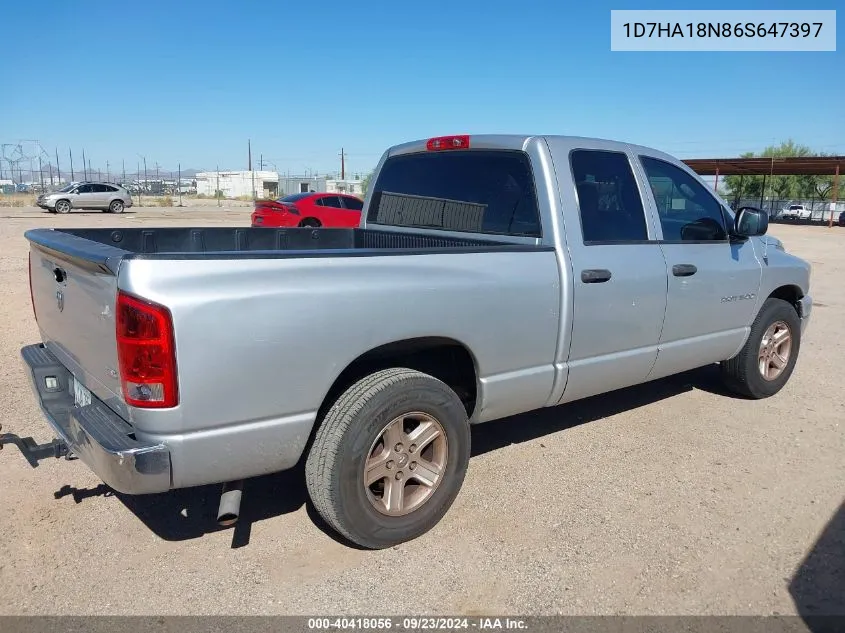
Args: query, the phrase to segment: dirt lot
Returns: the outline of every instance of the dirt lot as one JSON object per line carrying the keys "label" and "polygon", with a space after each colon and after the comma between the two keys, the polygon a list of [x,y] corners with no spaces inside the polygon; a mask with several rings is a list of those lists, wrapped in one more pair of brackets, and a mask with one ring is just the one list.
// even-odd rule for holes
{"label": "dirt lot", "polygon": [[[722,395],[711,368],[578,403],[477,427],[473,434],[473,457],[463,490],[442,524],[419,540],[380,552],[357,551],[332,539],[306,504],[301,473],[292,472],[248,482],[240,525],[234,530],[214,527],[218,487],[139,498],[115,496],[79,462],[49,461],[32,470],[13,448],[0,454],[0,614],[195,614],[237,613],[308,614],[499,613],[658,614],[755,614],[845,611],[845,427],[843,313],[845,306],[845,229],[773,225],[771,232],[784,240],[789,250],[812,261],[815,311],[794,376],[784,391],[768,401],[750,402]],[[210,208],[145,209],[119,216],[88,212],[58,218],[28,207],[0,212],[0,377],[3,430],[49,439],[17,357],[20,346],[39,340],[28,295],[24,230],[35,226],[249,225],[248,210]]]}

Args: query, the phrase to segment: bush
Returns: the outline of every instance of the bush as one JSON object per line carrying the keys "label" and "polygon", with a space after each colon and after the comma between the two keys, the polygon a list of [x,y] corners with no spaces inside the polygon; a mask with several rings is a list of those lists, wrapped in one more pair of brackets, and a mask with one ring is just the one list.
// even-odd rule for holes
{"label": "bush", "polygon": [[158,206],[163,207],[173,207],[173,198],[170,196],[165,196],[158,199]]}

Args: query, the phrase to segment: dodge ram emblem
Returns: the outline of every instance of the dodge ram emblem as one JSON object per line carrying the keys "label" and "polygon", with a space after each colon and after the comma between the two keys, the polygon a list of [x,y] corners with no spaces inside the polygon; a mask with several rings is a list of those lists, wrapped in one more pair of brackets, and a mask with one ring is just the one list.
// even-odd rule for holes
{"label": "dodge ram emblem", "polygon": [[57,304],[59,312],[63,311],[64,305],[64,299],[63,292],[59,289],[56,293]]}

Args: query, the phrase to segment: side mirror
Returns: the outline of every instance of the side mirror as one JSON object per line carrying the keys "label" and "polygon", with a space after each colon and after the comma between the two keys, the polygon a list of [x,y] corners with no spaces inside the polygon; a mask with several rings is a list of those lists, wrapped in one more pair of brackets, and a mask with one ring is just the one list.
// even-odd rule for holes
{"label": "side mirror", "polygon": [[746,206],[738,209],[735,216],[734,229],[734,234],[741,237],[748,237],[764,235],[767,231],[769,223],[769,216],[767,212],[759,208]]}

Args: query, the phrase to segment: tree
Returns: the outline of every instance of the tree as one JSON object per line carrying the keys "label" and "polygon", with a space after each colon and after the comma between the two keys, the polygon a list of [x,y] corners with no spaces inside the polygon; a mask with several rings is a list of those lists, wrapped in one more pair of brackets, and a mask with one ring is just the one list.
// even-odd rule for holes
{"label": "tree", "polygon": [[371,171],[362,179],[362,195],[366,196],[373,176],[375,171]]}
{"label": "tree", "polygon": [[[759,198],[765,195],[773,195],[780,199],[808,198],[815,197],[825,199],[832,189],[832,176],[774,176],[770,178],[761,176],[725,176],[725,185],[728,193],[727,197],[738,198]],[[758,154],[751,152],[741,153],[741,158],[762,157],[784,158],[789,157],[826,156],[821,152],[815,152],[807,146],[795,143],[791,138],[775,146],[769,146]],[[762,190],[765,177],[765,191]]]}

